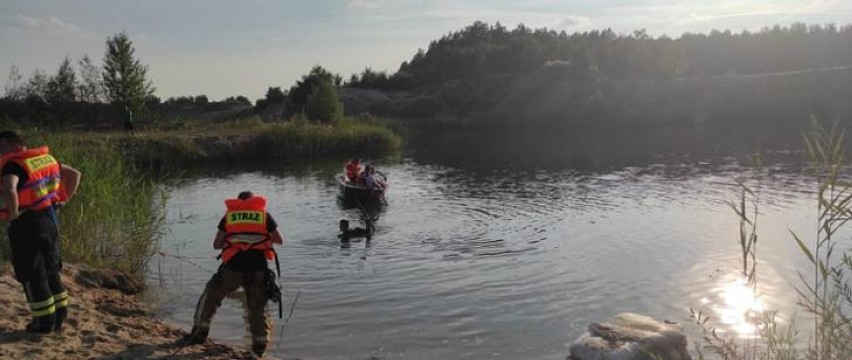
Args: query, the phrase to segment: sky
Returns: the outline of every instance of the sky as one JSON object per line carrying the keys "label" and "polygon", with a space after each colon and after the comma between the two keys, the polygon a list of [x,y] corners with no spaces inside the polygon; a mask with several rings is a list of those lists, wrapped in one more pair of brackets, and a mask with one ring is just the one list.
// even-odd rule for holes
{"label": "sky", "polygon": [[37,68],[54,75],[65,55],[75,60],[88,53],[98,65],[103,57],[107,37],[124,30],[134,43],[137,55],[146,66],[159,98],[206,94],[212,101],[243,94],[253,100],[262,97],[270,85],[288,88],[315,64],[347,77],[366,68],[393,73],[420,48],[427,49],[429,42],[478,20],[514,28],[519,22],[534,28],[544,27],[570,32],[609,28],[625,33],[644,28],[650,34],[677,37],[685,32],[707,32],[713,29],[755,30],[776,24],[787,25],[794,22],[852,24],[852,0],[756,0],[738,1],[716,0],[521,0],[317,0],[297,1],[253,0],[231,1],[207,0],[44,0],[0,0],[0,87],[5,88],[11,66],[16,65],[27,79]]}

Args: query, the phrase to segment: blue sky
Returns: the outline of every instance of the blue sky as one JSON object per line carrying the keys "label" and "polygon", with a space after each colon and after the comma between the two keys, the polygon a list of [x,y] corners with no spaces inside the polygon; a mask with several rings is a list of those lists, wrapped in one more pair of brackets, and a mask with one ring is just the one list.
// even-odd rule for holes
{"label": "blue sky", "polygon": [[747,1],[653,0],[529,0],[525,1],[485,0],[324,0],[302,1],[247,0],[241,1],[177,0],[113,1],[109,0],[47,1],[0,1],[0,85],[5,86],[10,68],[14,63],[28,78],[37,67],[52,75],[66,54],[76,59],[87,53],[100,64],[108,35],[125,30],[136,45],[137,54],[148,67],[159,97],[206,94],[215,100],[232,95],[245,95],[252,99],[262,96],[268,86],[290,86],[313,65],[318,64],[345,77],[366,67],[393,72],[419,48],[426,48],[430,41],[478,20],[501,23],[511,28],[521,22],[532,27],[546,27],[569,32],[609,28],[622,33],[645,27],[652,35],[668,34],[675,37],[685,32],[705,32],[712,29],[755,30],[764,26],[796,22],[852,24],[852,0],[751,0]]}

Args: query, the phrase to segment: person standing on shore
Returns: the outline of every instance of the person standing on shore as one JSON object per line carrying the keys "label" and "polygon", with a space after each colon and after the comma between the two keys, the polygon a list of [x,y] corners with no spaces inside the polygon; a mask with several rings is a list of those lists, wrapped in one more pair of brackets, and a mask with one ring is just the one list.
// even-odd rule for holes
{"label": "person standing on shore", "polygon": [[56,210],[62,207],[75,194],[80,182],[81,172],[67,165],[61,164],[50,154],[47,146],[27,150],[21,136],[13,131],[1,131],[0,136],[0,150],[3,154],[2,161],[2,197],[6,206],[0,213],[0,219],[9,221],[8,234],[15,277],[23,286],[33,319],[26,327],[27,331],[41,333],[59,331],[68,315],[68,294],[61,281],[60,272],[62,266]]}
{"label": "person standing on shore", "polygon": [[199,344],[206,341],[214,314],[226,296],[240,287],[244,289],[246,296],[247,319],[252,337],[251,353],[259,359],[267,349],[271,327],[266,310],[266,304],[270,300],[280,303],[280,291],[275,283],[275,275],[268,267],[268,260],[278,259],[272,244],[283,244],[283,238],[277,228],[276,222],[266,210],[266,199],[260,196],[256,196],[249,191],[243,191],[234,199],[225,200],[227,212],[220,222],[213,244],[214,249],[222,250],[220,257],[222,263],[217,272],[206,285],[196,307],[192,330],[188,336],[188,344]]}

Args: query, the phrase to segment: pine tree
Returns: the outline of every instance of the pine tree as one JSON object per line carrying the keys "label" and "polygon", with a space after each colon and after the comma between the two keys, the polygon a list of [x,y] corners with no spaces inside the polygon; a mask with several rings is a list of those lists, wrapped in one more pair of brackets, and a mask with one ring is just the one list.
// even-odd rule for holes
{"label": "pine tree", "polygon": [[60,66],[56,75],[51,78],[47,83],[47,101],[51,104],[61,104],[75,102],[77,99],[76,93],[78,85],[75,72],[71,65],[71,59],[66,56]]}
{"label": "pine tree", "polygon": [[27,82],[25,89],[26,98],[30,101],[35,101],[46,102],[49,77],[40,69],[36,69],[32,77]]}
{"label": "pine tree", "polygon": [[123,31],[111,37],[106,42],[107,48],[104,60],[103,80],[108,100],[112,103],[120,106],[129,108],[132,112],[137,113],[144,107],[145,99],[155,91],[151,82],[146,79],[147,66],[141,64],[140,60],[134,57],[135,50],[131,41]]}

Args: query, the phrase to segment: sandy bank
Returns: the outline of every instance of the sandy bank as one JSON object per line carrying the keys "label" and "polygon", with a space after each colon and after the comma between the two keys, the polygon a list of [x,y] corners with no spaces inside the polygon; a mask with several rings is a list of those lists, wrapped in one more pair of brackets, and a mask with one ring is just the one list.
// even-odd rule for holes
{"label": "sandy bank", "polygon": [[183,330],[154,318],[148,308],[136,294],[143,289],[142,284],[117,272],[109,271],[95,271],[83,266],[66,265],[63,274],[63,280],[70,294],[69,318],[61,332],[44,335],[31,334],[23,330],[30,317],[24,296],[19,284],[13,277],[10,264],[0,263],[0,347],[0,358],[5,359],[251,359],[248,353],[208,341],[205,345],[183,346],[177,342],[186,334]]}

